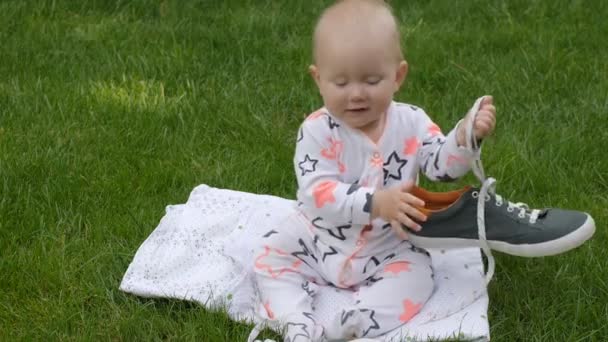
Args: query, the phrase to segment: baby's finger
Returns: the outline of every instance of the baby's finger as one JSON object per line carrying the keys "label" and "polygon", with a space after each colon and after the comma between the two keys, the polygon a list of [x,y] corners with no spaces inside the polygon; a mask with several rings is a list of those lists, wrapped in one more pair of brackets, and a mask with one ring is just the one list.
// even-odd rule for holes
{"label": "baby's finger", "polygon": [[401,203],[399,207],[400,211],[404,213],[410,217],[422,222],[426,221],[427,217],[427,216],[415,208],[407,204],[403,203]]}
{"label": "baby's finger", "polygon": [[475,128],[478,129],[484,129],[488,131],[492,131],[495,126],[495,120],[492,119],[494,118],[488,117],[479,118],[479,120],[476,120],[475,124]]}
{"label": "baby's finger", "polygon": [[409,217],[405,214],[403,213],[399,213],[397,217],[398,221],[410,229],[414,231],[419,231],[421,228],[421,226],[415,222]]}
{"label": "baby's finger", "polygon": [[484,96],[480,104],[480,107],[482,107],[486,105],[492,105],[493,103],[493,96],[489,95],[485,95],[487,96]]}
{"label": "baby's finger", "polygon": [[487,130],[492,126],[491,122],[488,122],[488,120],[477,120],[475,123],[475,129],[479,131],[486,130]]}
{"label": "baby's finger", "polygon": [[397,221],[394,220],[390,223],[393,230],[400,238],[404,240],[408,240],[409,239],[408,235],[406,231],[398,221]]}
{"label": "baby's finger", "polygon": [[412,206],[424,207],[425,203],[423,200],[417,197],[410,193],[404,193],[402,197],[401,198],[402,202],[406,203]]}
{"label": "baby's finger", "polygon": [[494,105],[488,105],[486,106],[481,108],[481,109],[489,112],[493,114],[494,116],[496,112],[496,109]]}
{"label": "baby's finger", "polygon": [[484,124],[485,125],[478,125],[475,129],[475,135],[477,139],[482,139],[490,135],[492,131],[490,127]]}
{"label": "baby's finger", "polygon": [[493,117],[494,115],[491,111],[483,109],[479,111],[475,119],[476,121],[481,119],[485,119]]}
{"label": "baby's finger", "polygon": [[480,111],[476,118],[477,119],[482,119],[495,120],[496,118],[496,117],[495,113],[489,110],[484,110]]}

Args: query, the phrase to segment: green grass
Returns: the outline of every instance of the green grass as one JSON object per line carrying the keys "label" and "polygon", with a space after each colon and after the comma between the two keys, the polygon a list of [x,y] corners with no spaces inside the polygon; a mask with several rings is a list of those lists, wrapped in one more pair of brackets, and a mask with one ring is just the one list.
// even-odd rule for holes
{"label": "green grass", "polygon": [[[252,327],[230,322],[223,313],[211,313],[197,305],[174,301],[141,299],[118,291],[119,283],[138,246],[157,225],[166,205],[185,202],[192,188],[200,184],[294,198],[295,184],[291,161],[296,130],[303,116],[320,106],[320,99],[306,72],[310,59],[311,27],[323,4],[309,1],[195,1],[159,0],[113,1],[90,0],[23,1],[0,1],[0,312],[0,340],[163,340],[243,341]],[[575,251],[553,258],[525,259],[497,255],[497,275],[489,288],[491,333],[494,341],[603,341],[608,339],[608,256],[606,226],[608,219],[608,82],[606,1],[480,1],[393,1],[401,21],[410,76],[396,99],[423,106],[444,129],[449,129],[481,94],[493,94],[498,111],[497,134],[484,145],[485,171],[499,180],[498,193],[535,206],[558,206],[588,211],[595,217],[598,230],[593,240]],[[449,189],[474,180],[469,176],[456,185],[426,184],[434,188]]]}

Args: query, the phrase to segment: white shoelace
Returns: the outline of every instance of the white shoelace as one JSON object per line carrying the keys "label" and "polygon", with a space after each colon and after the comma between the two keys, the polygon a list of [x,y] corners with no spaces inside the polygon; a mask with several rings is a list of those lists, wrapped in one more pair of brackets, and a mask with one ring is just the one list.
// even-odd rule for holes
{"label": "white shoelace", "polygon": [[[478,195],[477,210],[477,214],[478,236],[480,247],[487,258],[488,262],[488,266],[485,277],[486,285],[491,281],[495,271],[495,261],[490,248],[487,242],[485,223],[485,200],[489,195],[490,186],[495,183],[495,179],[491,178],[486,179],[482,163],[480,157],[476,157],[473,161],[472,166],[472,170],[482,184],[481,188]],[[474,151],[478,149],[478,142],[474,135],[473,125],[476,117],[476,115],[471,115],[470,119],[465,123],[465,134],[466,146],[470,151]],[[478,112],[483,97],[476,101],[471,111]],[[474,192],[472,196],[476,196]]]}
{"label": "white shoelace", "polygon": [[[477,212],[478,237],[481,249],[486,256],[488,261],[488,265],[485,277],[486,285],[491,281],[495,271],[495,261],[490,248],[487,242],[485,223],[485,200],[490,198],[490,188],[494,186],[496,181],[494,178],[486,178],[480,156],[473,159],[472,170],[482,184],[478,195]],[[469,120],[465,123],[465,133],[466,147],[471,151],[475,151],[479,148],[477,139],[474,135],[474,130],[473,128],[476,114],[479,110],[483,97],[480,97],[475,103],[471,109],[475,114],[470,116]]]}
{"label": "white shoelace", "polygon": [[[257,337],[263,329],[264,325],[267,321],[265,318],[264,320],[256,324],[250,333],[248,337],[247,342],[261,342],[260,340],[256,340]],[[272,340],[271,340],[270,341],[271,342],[277,342]],[[266,342],[270,340],[265,340],[264,342]]]}
{"label": "white shoelace", "polygon": [[[494,195],[495,199],[495,206],[501,206],[506,200],[495,192],[495,186],[496,180],[491,177],[486,178],[480,156],[473,159],[472,170],[482,184],[479,192],[477,195],[477,215],[478,235],[480,247],[488,260],[488,266],[485,278],[487,285],[491,280],[495,271],[495,261],[487,241],[485,222],[485,202],[489,201],[491,197],[490,194]],[[507,211],[512,212],[519,209],[518,217],[524,219],[528,213],[530,223],[535,223],[539,216],[540,210],[536,209],[530,210],[527,204],[521,202],[515,203],[507,201]],[[465,130],[466,144],[467,149],[474,151],[479,148],[477,140],[474,135],[473,125],[477,114],[471,116],[470,120],[463,124],[466,124]],[[471,110],[478,113],[483,96],[476,101]],[[473,198],[477,194],[473,192]]]}

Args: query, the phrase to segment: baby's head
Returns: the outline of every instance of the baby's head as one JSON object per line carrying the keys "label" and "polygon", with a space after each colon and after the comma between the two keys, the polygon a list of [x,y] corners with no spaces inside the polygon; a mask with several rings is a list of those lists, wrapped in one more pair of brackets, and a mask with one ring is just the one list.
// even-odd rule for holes
{"label": "baby's head", "polygon": [[313,46],[314,64],[310,66],[310,70],[326,106],[332,114],[338,117],[350,126],[364,130],[374,127],[387,109],[395,93],[399,88],[407,75],[407,65],[401,52],[399,30],[396,20],[390,8],[383,0],[341,0],[325,10],[319,19],[315,29]]}

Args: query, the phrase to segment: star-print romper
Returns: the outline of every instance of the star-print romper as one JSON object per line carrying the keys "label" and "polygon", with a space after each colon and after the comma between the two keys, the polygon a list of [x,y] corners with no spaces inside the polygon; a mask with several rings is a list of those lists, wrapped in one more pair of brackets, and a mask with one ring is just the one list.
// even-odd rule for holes
{"label": "star-print romper", "polygon": [[[348,126],[323,108],[308,116],[298,131],[294,164],[298,182],[297,210],[276,227],[271,227],[264,235],[253,260],[259,294],[267,317],[281,324],[284,329],[285,341],[295,342],[358,337],[374,337],[387,332],[410,320],[422,307],[433,291],[432,267],[428,253],[399,238],[388,223],[379,218],[370,221],[371,204],[375,189],[394,186],[408,180],[416,181],[419,169],[431,180],[446,181],[454,180],[469,171],[470,160],[479,152],[456,146],[456,128],[445,136],[422,109],[408,104],[392,102],[387,110],[386,125],[381,137],[376,144],[362,132]],[[331,322],[315,322],[312,315],[315,290],[319,285],[329,285],[352,291],[354,305],[342,309]]]}

